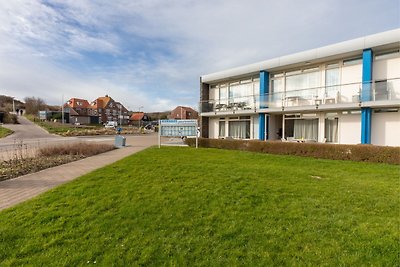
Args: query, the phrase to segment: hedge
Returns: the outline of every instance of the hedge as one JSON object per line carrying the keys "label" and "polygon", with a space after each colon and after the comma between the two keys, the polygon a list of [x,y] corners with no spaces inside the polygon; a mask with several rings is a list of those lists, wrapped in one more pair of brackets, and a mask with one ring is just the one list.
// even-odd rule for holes
{"label": "hedge", "polygon": [[[199,138],[199,147],[225,149],[247,151],[272,154],[304,156],[324,159],[345,160],[380,163],[395,164],[400,164],[400,147],[395,147],[368,145],[343,145],[335,144],[313,143],[300,143],[292,142],[270,141],[248,140],[237,140],[217,139]],[[195,146],[195,138],[187,138],[186,143],[190,146]]]}

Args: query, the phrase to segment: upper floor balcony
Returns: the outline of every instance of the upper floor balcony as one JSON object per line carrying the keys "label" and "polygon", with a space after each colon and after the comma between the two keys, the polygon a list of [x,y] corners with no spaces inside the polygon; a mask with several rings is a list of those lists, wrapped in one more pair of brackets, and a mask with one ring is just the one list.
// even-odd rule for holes
{"label": "upper floor balcony", "polygon": [[332,107],[347,104],[359,104],[367,102],[371,103],[378,102],[383,103],[391,101],[400,101],[400,78],[383,80],[366,83],[356,83],[310,88],[280,92],[273,92],[269,94],[261,95],[233,95],[225,99],[216,99],[203,101],[199,104],[201,113],[212,112],[216,114],[223,113],[237,113],[256,112],[261,109],[284,109],[294,107],[308,109],[318,107],[322,108],[328,106]]}

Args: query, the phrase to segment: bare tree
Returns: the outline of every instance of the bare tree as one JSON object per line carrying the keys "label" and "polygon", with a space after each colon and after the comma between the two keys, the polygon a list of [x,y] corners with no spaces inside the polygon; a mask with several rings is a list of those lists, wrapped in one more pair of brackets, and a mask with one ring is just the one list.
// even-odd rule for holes
{"label": "bare tree", "polygon": [[26,114],[30,114],[37,115],[40,110],[44,110],[46,108],[46,104],[44,100],[38,97],[39,98],[33,97],[26,97],[25,99],[24,97],[26,112]]}

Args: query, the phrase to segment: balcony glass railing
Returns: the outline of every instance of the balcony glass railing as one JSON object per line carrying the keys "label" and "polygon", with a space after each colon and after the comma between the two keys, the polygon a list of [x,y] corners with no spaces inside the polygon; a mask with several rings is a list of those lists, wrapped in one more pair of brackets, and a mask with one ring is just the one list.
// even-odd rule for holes
{"label": "balcony glass railing", "polygon": [[208,100],[200,103],[200,108],[201,112],[218,112],[244,110],[257,110],[261,108],[278,108],[287,107],[325,105],[356,103],[368,101],[377,101],[400,100],[400,78],[395,79],[391,79],[366,83],[359,83],[345,84],[312,88],[282,92],[277,92],[264,95],[256,95],[232,97],[227,99]]}

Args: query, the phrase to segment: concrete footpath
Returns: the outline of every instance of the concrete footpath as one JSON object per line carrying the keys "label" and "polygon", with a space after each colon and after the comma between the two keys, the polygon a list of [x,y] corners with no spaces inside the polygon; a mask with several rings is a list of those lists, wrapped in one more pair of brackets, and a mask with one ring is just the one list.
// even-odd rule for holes
{"label": "concrete footpath", "polygon": [[157,135],[144,136],[127,136],[127,144],[128,146],[77,161],[58,166],[43,170],[39,172],[26,175],[16,178],[0,182],[0,210],[13,206],[19,203],[32,198],[59,185],[72,180],[101,167],[105,166],[144,149],[157,144]]}

